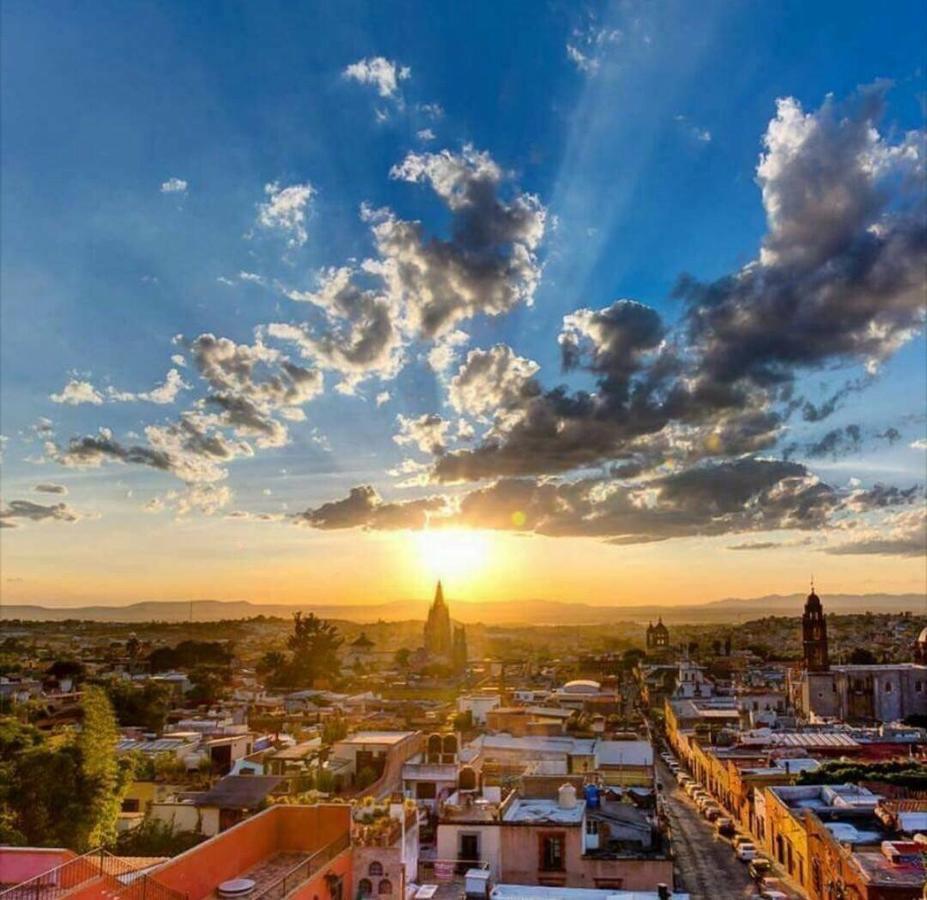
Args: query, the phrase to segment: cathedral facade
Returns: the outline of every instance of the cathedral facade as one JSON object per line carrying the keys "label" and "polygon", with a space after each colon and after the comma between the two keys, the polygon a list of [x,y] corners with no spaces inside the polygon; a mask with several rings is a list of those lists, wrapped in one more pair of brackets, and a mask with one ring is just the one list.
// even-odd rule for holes
{"label": "cathedral facade", "polygon": [[452,626],[449,609],[444,597],[442,583],[438,581],[434,598],[424,628],[424,649],[429,659],[450,663],[456,670],[461,671],[466,667],[467,657],[466,635],[463,626]]}

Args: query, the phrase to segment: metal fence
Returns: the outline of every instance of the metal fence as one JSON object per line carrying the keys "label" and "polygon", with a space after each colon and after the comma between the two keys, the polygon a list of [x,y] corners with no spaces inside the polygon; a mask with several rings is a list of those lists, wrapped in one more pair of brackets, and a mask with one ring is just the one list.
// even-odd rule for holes
{"label": "metal fence", "polygon": [[[250,896],[248,900],[282,900],[297,887],[312,877],[333,859],[350,846],[350,835],[345,835],[318,851],[299,863],[274,882],[261,891]],[[137,897],[131,900],[142,900]]]}
{"label": "metal fence", "polygon": [[121,858],[101,848],[77,857],[19,884],[0,892],[0,900],[57,900],[82,885],[92,880],[101,878],[105,881],[108,894],[129,900],[186,900],[186,896],[163,885],[147,875],[139,875],[126,884],[120,880],[136,871],[134,867]]}

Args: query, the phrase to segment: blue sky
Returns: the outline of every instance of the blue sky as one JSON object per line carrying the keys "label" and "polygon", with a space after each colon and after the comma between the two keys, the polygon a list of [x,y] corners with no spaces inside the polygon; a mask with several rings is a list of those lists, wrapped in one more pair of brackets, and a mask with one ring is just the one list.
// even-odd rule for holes
{"label": "blue sky", "polygon": [[[449,436],[469,414],[479,439],[508,441],[511,422],[490,427],[491,413],[449,407],[449,383],[470,350],[502,344],[535,363],[541,391],[561,384],[593,391],[601,373],[593,365],[560,371],[563,316],[630,297],[658,311],[668,332],[684,328],[687,306],[673,291],[682,272],[706,283],[736,272],[756,258],[769,228],[756,168],[779,98],[792,98],[816,116],[828,95],[848,105],[859,87],[886,80],[879,134],[885,148],[923,147],[924,83],[924,4],[783,3],[443,4],[12,3],[2,7],[2,367],[3,499],[65,506],[51,513],[25,509],[5,519],[3,558],[14,574],[7,595],[57,602],[63,578],[86,578],[87,560],[118,545],[119,530],[151,531],[164,561],[195,527],[199,548],[221,561],[244,533],[266,560],[278,544],[313,559],[340,528],[318,514],[289,530],[290,518],[370,484],[380,504],[440,495],[459,498],[508,474],[501,470],[463,484],[425,483],[430,454],[396,441],[398,417],[442,416]],[[384,217],[364,220],[360,209],[391,210],[395,220],[421,223],[424,239],[448,240],[455,219],[425,170],[432,153],[463,160],[468,145],[496,165],[501,203],[532,197],[543,212],[543,236],[530,246],[532,285],[500,315],[464,314],[435,336],[409,326],[400,341],[404,361],[385,376],[358,372],[350,395],[336,388],[346,374],[262,332],[267,345],[324,379],[297,422],[271,410],[287,433],[267,447],[223,421],[214,426],[251,447],[211,481],[103,455],[82,466],[66,455],[67,442],[106,427],[120,446],[145,445],[145,427],[173,422],[205,392],[189,343],[208,333],[248,346],[269,323],[306,324],[314,336],[346,322],[327,318],[319,302],[291,301],[286,292],[318,292],[324,270],[379,258],[370,232]],[[769,442],[712,460],[725,466],[746,458],[798,460],[835,490],[924,483],[924,409],[927,399],[922,328],[910,294],[865,389],[849,392],[828,420],[809,422],[793,411]],[[802,581],[812,551],[825,561],[827,548],[801,544],[811,527],[788,519],[769,526],[692,524],[684,533],[634,532],[645,545],[660,538],[662,549],[710,537],[720,551],[738,541],[769,543],[779,559],[801,554]],[[865,374],[865,353],[820,353],[813,364],[788,364],[794,396],[816,403]],[[924,502],[919,494],[876,522],[864,553],[833,556],[830,565],[905,566],[904,589],[923,588],[908,533],[901,556],[870,549],[880,533],[897,535]],[[613,448],[593,461],[513,474],[565,482],[606,474],[625,452]],[[924,156],[887,183],[889,213],[922,190]],[[626,531],[586,533],[571,527],[563,546],[580,537],[620,563]],[[688,464],[677,456],[660,459],[633,491],[662,490],[660,479]],[[425,357],[451,331],[462,332],[447,369],[436,373]],[[188,387],[163,404],[136,397],[163,383],[171,367]],[[91,386],[99,403],[54,402],[70,381]],[[123,587],[87,585],[100,596],[122,600],[144,593],[129,574]],[[307,186],[298,226],[280,212],[292,187]],[[347,69],[380,59],[391,67],[388,84]],[[383,529],[364,517],[344,520],[354,542]],[[531,531],[549,549],[564,526],[547,518]],[[412,458],[420,484],[406,487],[389,470]],[[833,508],[826,528],[840,545],[848,507]],[[758,553],[722,553],[725,568],[750,567]],[[847,427],[829,452],[806,452],[830,432]],[[389,175],[411,153],[420,168],[406,179]],[[148,591],[185,596],[183,575]],[[275,518],[273,523],[230,522],[231,512]],[[488,518],[456,519],[455,527],[495,527]],[[61,577],[43,581],[35,573],[53,560]],[[182,498],[207,482],[211,500]],[[40,482],[63,486],[68,493],[35,492]],[[706,580],[703,595],[726,587]],[[370,288],[370,271],[355,277]]]}

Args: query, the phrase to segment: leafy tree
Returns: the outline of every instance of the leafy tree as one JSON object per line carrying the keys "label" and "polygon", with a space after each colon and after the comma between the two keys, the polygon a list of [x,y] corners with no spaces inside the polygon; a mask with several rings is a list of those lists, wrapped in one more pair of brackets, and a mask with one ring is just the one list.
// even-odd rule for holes
{"label": "leafy tree", "polygon": [[43,741],[43,734],[32,725],[24,724],[13,718],[5,717],[0,719],[0,765],[13,762],[23,752],[40,745]]}
{"label": "leafy tree", "polygon": [[59,681],[66,679],[71,679],[75,686],[84,680],[86,673],[86,669],[83,663],[77,660],[71,659],[56,660],[47,670],[47,674]]}
{"label": "leafy tree", "polygon": [[175,830],[171,824],[157,819],[146,818],[138,827],[120,835],[116,844],[116,852],[123,855],[152,856],[173,856],[188,850],[204,840],[205,836],[193,831]]}
{"label": "leafy tree", "polygon": [[107,693],[112,704],[119,724],[125,726],[138,726],[148,731],[159,732],[163,729],[171,704],[172,693],[169,686],[155,681],[149,681],[141,686],[122,680],[113,680],[106,685]]}
{"label": "leafy tree", "polygon": [[115,840],[117,821],[123,798],[131,782],[132,772],[131,761],[121,765],[116,752],[119,739],[119,734],[113,708],[104,690],[96,685],[85,688],[82,700],[83,722],[77,745],[80,755],[80,773],[86,795],[87,807],[87,826],[84,846],[107,844]]}
{"label": "leafy tree", "polygon": [[280,674],[286,665],[286,657],[279,649],[273,649],[264,653],[259,659],[256,664],[256,672],[263,677],[269,677],[272,679]]}
{"label": "leafy tree", "polygon": [[224,642],[216,641],[212,642],[206,641],[184,640],[174,647],[159,647],[149,655],[148,660],[151,671],[159,672],[177,669],[189,670],[198,667],[208,666],[227,669],[231,664],[232,652]]}
{"label": "leafy tree", "polygon": [[409,668],[411,655],[411,651],[407,648],[404,647],[399,649],[395,652],[394,659],[395,665],[401,670],[405,670]]}
{"label": "leafy tree", "polygon": [[862,647],[857,647],[849,654],[849,663],[855,665],[873,665],[877,663],[876,657],[868,648]]}
{"label": "leafy tree", "polygon": [[186,696],[187,701],[194,705],[212,705],[224,695],[226,688],[226,682],[220,675],[210,669],[199,668],[190,673],[190,680],[193,686]]}
{"label": "leafy tree", "polygon": [[287,645],[292,654],[292,659],[289,667],[289,681],[296,686],[311,687],[321,676],[336,677],[340,670],[338,651],[343,642],[335,626],[311,613],[304,617],[298,610],[294,615],[292,634],[288,637]]}

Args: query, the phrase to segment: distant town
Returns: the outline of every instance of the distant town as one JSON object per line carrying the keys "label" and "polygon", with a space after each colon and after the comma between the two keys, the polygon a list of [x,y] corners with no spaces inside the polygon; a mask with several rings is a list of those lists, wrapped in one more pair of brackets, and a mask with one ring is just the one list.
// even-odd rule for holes
{"label": "distant town", "polygon": [[623,623],[588,625],[461,624],[439,581],[425,620],[350,622],[303,613],[201,622],[5,619],[0,640],[0,884],[4,900],[52,900],[60,897],[201,900],[206,897],[317,900],[488,897],[518,900],[693,897],[921,898],[927,875],[927,616],[903,612],[833,614],[814,587],[791,613],[726,624]]}

